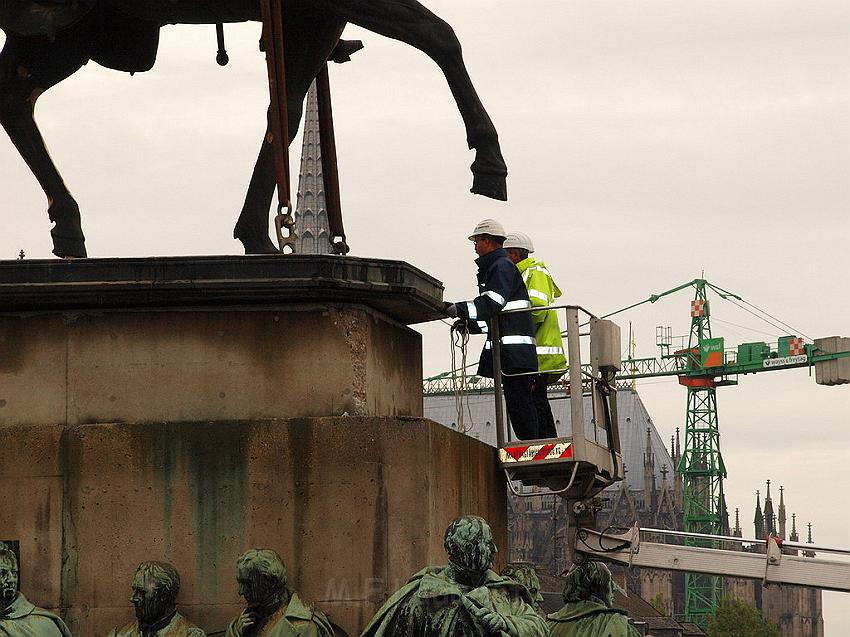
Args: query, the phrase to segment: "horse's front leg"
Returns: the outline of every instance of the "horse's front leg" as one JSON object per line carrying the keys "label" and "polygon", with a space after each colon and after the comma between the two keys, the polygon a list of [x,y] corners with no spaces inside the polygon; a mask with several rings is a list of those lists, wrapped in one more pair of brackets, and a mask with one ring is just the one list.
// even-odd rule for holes
{"label": "horse's front leg", "polygon": [[51,231],[54,246],[53,253],[61,257],[87,257],[84,236],[81,228],[79,207],[67,188],[49,154],[33,116],[36,101],[41,94],[79,69],[89,58],[83,53],[85,43],[71,30],[59,34],[52,43],[45,38],[25,38],[9,35],[0,57],[0,123],[44,190],[48,200],[48,215],[54,225]]}
{"label": "horse's front leg", "polygon": [[501,200],[507,200],[507,168],[501,153],[497,132],[472,83],[463,60],[460,44],[451,26],[414,0],[315,0],[325,9],[352,23],[385,36],[402,41],[422,51],[436,62],[444,73],[465,124],[469,148],[476,150],[476,156],[471,168],[474,176],[472,192]]}

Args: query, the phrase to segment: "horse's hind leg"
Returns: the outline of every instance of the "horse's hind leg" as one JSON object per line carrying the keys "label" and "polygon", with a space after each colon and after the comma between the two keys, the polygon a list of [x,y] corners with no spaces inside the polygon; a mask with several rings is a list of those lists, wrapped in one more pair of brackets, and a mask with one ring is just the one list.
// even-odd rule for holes
{"label": "horse's hind leg", "polygon": [[36,101],[41,94],[79,69],[89,59],[84,52],[84,41],[74,29],[60,33],[52,43],[46,38],[25,38],[9,35],[0,57],[0,121],[15,146],[39,182],[48,199],[48,214],[54,225],[51,231],[54,246],[53,253],[61,257],[86,257],[86,252],[78,205],[69,192],[49,155],[33,116]]}
{"label": "horse's hind leg", "polygon": [[[285,16],[285,54],[288,112],[289,144],[294,139],[301,121],[304,99],[311,83],[332,52],[344,26],[343,22],[333,19],[320,20],[314,16],[308,17],[296,14]],[[267,128],[254,170],[242,210],[234,230],[234,237],[242,242],[247,254],[275,253],[279,251],[269,238],[269,208],[276,186],[274,152],[271,135]]]}
{"label": "horse's hind leg", "polygon": [[402,41],[424,52],[437,63],[445,75],[466,127],[468,146],[476,150],[476,157],[471,167],[474,177],[472,192],[501,200],[507,199],[506,177],[507,169],[501,154],[497,133],[470,79],[463,60],[460,43],[449,25],[415,0],[317,0],[316,4],[352,23],[385,36]]}
{"label": "horse's hind leg", "polygon": [[272,254],[279,251],[269,237],[269,208],[276,186],[274,156],[274,148],[267,128],[252,175],[241,213],[234,229],[233,236],[242,243],[246,254]]}

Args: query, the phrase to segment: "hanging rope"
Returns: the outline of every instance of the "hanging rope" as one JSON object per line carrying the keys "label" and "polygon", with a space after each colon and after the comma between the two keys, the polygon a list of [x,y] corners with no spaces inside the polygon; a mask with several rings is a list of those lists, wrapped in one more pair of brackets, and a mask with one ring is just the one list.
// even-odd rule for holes
{"label": "hanging rope", "polygon": [[[729,302],[762,321],[779,331],[780,334],[784,332],[786,328],[797,334],[799,334],[811,341],[813,340],[802,332],[791,327],[779,320],[775,319],[779,324],[773,322],[759,315],[731,299],[725,299]],[[748,302],[747,305],[751,305]]]}
{"label": "hanging rope", "polygon": [[[452,324],[450,332],[452,375],[452,388],[457,416],[457,425],[459,433],[466,433],[467,429],[464,420],[464,402],[467,398],[467,377],[466,370],[467,348],[469,340],[469,331]],[[457,363],[458,351],[460,355],[460,367]]]}

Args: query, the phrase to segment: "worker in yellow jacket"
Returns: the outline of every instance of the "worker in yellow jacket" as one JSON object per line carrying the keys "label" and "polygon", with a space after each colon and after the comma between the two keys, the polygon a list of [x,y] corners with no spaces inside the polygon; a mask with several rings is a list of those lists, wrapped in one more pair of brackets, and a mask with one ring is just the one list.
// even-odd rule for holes
{"label": "worker in yellow jacket", "polygon": [[[531,312],[536,331],[535,335],[539,374],[534,378],[532,395],[538,416],[538,424],[541,438],[553,438],[557,436],[553,415],[549,404],[547,390],[548,384],[555,381],[562,375],[566,365],[566,357],[556,310],[542,310]],[[530,256],[534,251],[534,246],[528,235],[520,232],[510,232],[507,236],[504,246],[509,258],[517,267],[525,283],[532,307],[545,307],[553,304],[556,298],[561,297],[561,292],[543,263]]]}

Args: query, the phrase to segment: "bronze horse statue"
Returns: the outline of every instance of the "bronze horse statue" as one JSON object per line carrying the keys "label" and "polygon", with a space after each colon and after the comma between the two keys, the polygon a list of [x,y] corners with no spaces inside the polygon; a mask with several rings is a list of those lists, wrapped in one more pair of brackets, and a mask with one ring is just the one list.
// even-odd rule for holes
{"label": "bronze horse statue", "polygon": [[[112,69],[128,72],[150,71],[155,62],[161,26],[169,24],[215,24],[261,20],[260,0],[0,0],[0,26],[7,38],[0,57],[0,122],[46,193],[55,255],[62,257],[86,257],[79,207],[50,157],[32,114],[40,94],[67,78],[91,60]],[[415,0],[284,0],[286,79],[290,144],[300,122],[305,96],[314,78],[333,54],[345,24],[349,22],[371,31],[407,43],[428,55],[442,69],[466,127],[468,146],[475,151],[472,192],[505,201],[507,171],[499,146],[497,133],[469,78],[456,35],[449,25]],[[268,235],[269,210],[275,187],[274,150],[266,134],[234,233],[249,254],[277,252]]]}

